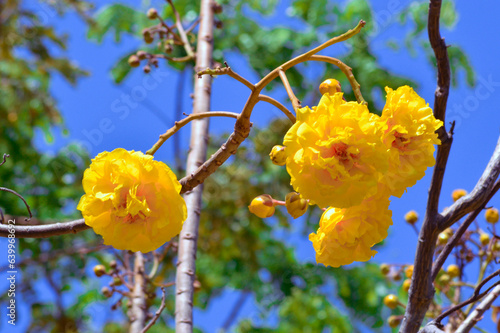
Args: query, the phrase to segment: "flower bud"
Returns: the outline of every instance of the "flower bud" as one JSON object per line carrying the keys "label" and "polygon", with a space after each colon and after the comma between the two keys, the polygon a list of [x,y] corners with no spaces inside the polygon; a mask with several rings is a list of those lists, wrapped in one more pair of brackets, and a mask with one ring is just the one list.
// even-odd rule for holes
{"label": "flower bud", "polygon": [[307,211],[308,207],[308,202],[306,199],[302,198],[300,194],[296,192],[291,192],[287,194],[285,199],[287,212],[295,219],[301,216]]}
{"label": "flower bud", "polygon": [[97,265],[93,267],[94,274],[98,277],[100,277],[106,274],[106,268],[102,265]]}
{"label": "flower bud", "polygon": [[440,276],[438,280],[441,284],[445,285],[449,283],[451,281],[452,277],[448,274],[444,274]]}
{"label": "flower bud", "polygon": [[193,288],[195,292],[201,290],[202,286],[200,281],[199,280],[195,280],[193,283]]}
{"label": "flower bud", "polygon": [[460,269],[457,265],[453,264],[452,264],[448,266],[446,272],[447,270],[448,275],[452,278],[456,277],[460,275]]}
{"label": "flower bud", "polygon": [[119,277],[115,276],[112,281],[111,285],[114,286],[119,286],[123,284],[122,280]]}
{"label": "flower bud", "polygon": [[399,303],[398,297],[397,296],[393,294],[388,294],[390,295],[385,296],[383,300],[385,306],[386,306],[391,309],[395,309],[398,305]]}
{"label": "flower bud", "polygon": [[143,60],[147,58],[147,54],[146,52],[141,50],[142,51],[139,51],[136,53],[137,57],[141,60]]}
{"label": "flower bud", "polygon": [[319,89],[319,90],[322,95],[328,93],[332,95],[337,92],[342,92],[340,82],[334,79],[327,79],[320,84]]}
{"label": "flower bud", "polygon": [[402,287],[405,292],[408,292],[410,288],[411,284],[411,279],[407,278],[409,279],[406,279],[403,283]]}
{"label": "flower bud", "polygon": [[415,224],[418,220],[418,214],[413,210],[411,211],[409,211],[405,216],[405,218],[406,222],[412,225]]}
{"label": "flower bud", "polygon": [[217,14],[218,14],[222,13],[223,9],[223,7],[218,3],[214,1],[212,4],[212,8],[214,13]]}
{"label": "flower bud", "polygon": [[138,57],[135,55],[131,55],[128,60],[128,64],[132,67],[138,67],[140,65],[140,61]]}
{"label": "flower bud", "polygon": [[102,287],[101,292],[106,298],[110,298],[112,295],[112,291],[107,287]]}
{"label": "flower bud", "polygon": [[157,18],[158,17],[158,13],[156,9],[152,8],[151,8],[147,11],[147,15],[148,19],[152,20]]}
{"label": "flower bud", "polygon": [[151,33],[148,29],[144,29],[142,32],[144,41],[148,44],[151,44],[154,40],[154,38]]}
{"label": "flower bud", "polygon": [[390,271],[390,266],[387,264],[381,264],[380,267],[380,271],[383,275],[387,275]]}
{"label": "flower bud", "polygon": [[448,233],[444,232],[441,232],[438,236],[438,245],[445,245],[448,241],[450,237]]}
{"label": "flower bud", "polygon": [[261,218],[265,218],[270,217],[274,215],[275,209],[273,200],[271,196],[267,194],[263,194],[253,199],[251,203],[248,207],[250,211],[251,212],[257,216]]}
{"label": "flower bud", "polygon": [[394,328],[398,327],[401,323],[402,319],[401,316],[399,316],[391,315],[387,320],[388,325],[392,328]]}
{"label": "flower bud", "polygon": [[286,156],[285,149],[286,147],[278,145],[275,145],[272,149],[269,155],[271,160],[273,164],[281,166],[285,165],[286,161]]}
{"label": "flower bud", "polygon": [[490,242],[490,238],[488,234],[484,233],[481,233],[480,236],[480,241],[482,245],[486,245]]}
{"label": "flower bud", "polygon": [[458,200],[462,197],[466,195],[467,195],[467,191],[463,189],[457,189],[452,192],[452,198],[454,201],[455,202]]}
{"label": "flower bud", "polygon": [[498,222],[499,218],[499,213],[497,209],[495,208],[489,208],[491,209],[487,209],[485,213],[485,218],[487,222],[494,224]]}
{"label": "flower bud", "polygon": [[411,278],[413,274],[414,266],[415,265],[408,265],[410,266],[406,267],[405,271],[405,275],[407,278]]}
{"label": "flower bud", "polygon": [[111,260],[109,264],[112,269],[116,269],[117,268],[117,264],[116,260]]}
{"label": "flower bud", "polygon": [[148,65],[145,65],[143,68],[144,73],[148,74],[149,72],[150,74],[151,69],[152,68]]}

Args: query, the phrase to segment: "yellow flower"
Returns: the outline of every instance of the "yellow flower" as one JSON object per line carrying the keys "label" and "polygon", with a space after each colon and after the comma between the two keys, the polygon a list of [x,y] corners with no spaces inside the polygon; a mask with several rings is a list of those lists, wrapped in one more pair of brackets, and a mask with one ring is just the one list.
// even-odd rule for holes
{"label": "yellow flower", "polygon": [[310,233],[309,238],[316,252],[316,261],[327,266],[337,267],[350,264],[355,261],[367,261],[377,253],[370,248],[387,237],[387,231],[392,222],[392,212],[388,209],[389,205],[389,199],[378,194],[364,200],[360,205],[342,209],[336,208],[330,208],[325,211],[320,219],[319,228],[316,233]]}
{"label": "yellow flower", "polygon": [[327,94],[322,97],[318,106],[312,109],[305,107],[298,110],[297,121],[289,130],[285,136],[284,141],[287,157],[286,164],[287,170],[291,177],[291,186],[305,198],[310,200],[310,204],[316,204],[322,208],[329,206],[343,208],[360,204],[365,197],[375,194],[380,173],[387,171],[388,161],[387,148],[382,144],[378,126],[379,116],[369,113],[367,106],[353,102],[347,102],[342,99],[343,93]]}
{"label": "yellow flower", "polygon": [[187,215],[186,205],[180,194],[181,186],[173,172],[162,162],[154,161],[152,156],[119,148],[111,152],[102,152],[93,160],[89,168],[85,171],[83,179],[83,186],[85,193],[82,197],[77,207],[82,213],[86,224],[93,228],[95,232],[103,236],[105,244],[110,245],[117,249],[136,251],[149,252],[158,248],[180,232]]}
{"label": "yellow flower", "polygon": [[389,150],[390,154],[389,170],[382,180],[390,189],[393,195],[399,197],[405,192],[406,188],[412,186],[425,175],[425,170],[435,164],[434,153],[434,144],[441,144],[435,131],[443,125],[442,121],[435,119],[432,110],[424,100],[408,86],[402,86],[395,91],[386,87],[387,100],[381,116],[382,140]]}

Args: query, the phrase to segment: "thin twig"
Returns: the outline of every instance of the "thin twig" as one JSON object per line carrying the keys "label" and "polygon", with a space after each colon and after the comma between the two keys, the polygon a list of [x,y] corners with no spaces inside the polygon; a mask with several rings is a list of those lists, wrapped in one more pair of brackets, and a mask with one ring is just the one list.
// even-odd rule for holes
{"label": "thin twig", "polygon": [[467,300],[456,305],[439,315],[433,322],[440,324],[442,320],[452,313],[467,305],[477,301],[483,298],[487,294],[494,288],[500,284],[500,280],[495,283],[483,293],[480,293],[481,288],[493,278],[500,275],[500,269],[490,275],[486,278],[478,285],[474,291],[472,296]]}
{"label": "thin twig", "polygon": [[187,35],[188,34],[197,26],[200,21],[200,20],[199,16],[186,30]]}
{"label": "thin twig", "polygon": [[[32,218],[32,213],[30,209],[30,207],[26,201],[23,196],[13,190],[4,187],[0,187],[0,191],[3,191],[8,192],[15,195],[21,199],[24,203],[27,209],[29,214],[29,218],[25,219],[27,221]],[[4,157],[5,159],[5,156]]]}
{"label": "thin twig", "polygon": [[11,156],[8,154],[4,154],[3,157],[3,161],[4,162],[0,163],[0,167],[1,166],[6,163],[6,159]]}
{"label": "thin twig", "polygon": [[237,119],[239,115],[236,113],[221,111],[212,111],[206,112],[194,113],[179,121],[176,121],[174,126],[168,130],[164,134],[160,135],[159,140],[155,143],[151,149],[146,152],[145,154],[154,155],[158,149],[162,146],[165,141],[190,122],[196,119],[201,119],[211,117],[229,117]]}
{"label": "thin twig", "polygon": [[453,249],[458,243],[461,238],[470,225],[476,218],[495,194],[500,188],[500,181],[497,180],[492,190],[489,194],[483,205],[478,208],[469,214],[447,243],[441,252],[438,257],[434,262],[432,269],[432,275],[431,279],[434,281],[438,275],[439,271]]}
{"label": "thin twig", "polygon": [[359,84],[355,78],[352,72],[352,68],[348,66],[344,63],[338,59],[331,57],[320,55],[313,55],[307,60],[326,62],[334,65],[338,67],[344,74],[347,77],[352,88],[357,101],[361,104],[367,104],[362,95]]}
{"label": "thin twig", "polygon": [[483,317],[484,312],[488,310],[491,306],[494,301],[500,296],[500,285],[497,285],[491,292],[475,309],[462,323],[458,328],[455,333],[466,333],[470,331]]}
{"label": "thin twig", "polygon": [[175,23],[181,39],[184,44],[184,47],[186,52],[188,56],[195,57],[195,54],[192,48],[186,33],[183,27],[181,18],[172,1],[173,0],[167,0],[171,7],[175,17]]}
{"label": "thin twig", "polygon": [[214,69],[207,68],[204,70],[198,71],[197,74],[199,78],[203,76],[204,75],[227,75],[235,79],[243,84],[248,87],[251,91],[255,91],[255,85],[237,73],[232,70],[225,61],[224,63],[226,67],[217,67]]}
{"label": "thin twig", "polygon": [[195,58],[194,57],[190,55],[187,55],[183,57],[172,57],[162,54],[155,54],[154,57],[169,60],[167,61],[178,62],[186,62],[191,60]]}
{"label": "thin twig", "polygon": [[165,287],[161,287],[162,292],[162,296],[161,303],[159,308],[156,312],[154,317],[151,320],[144,328],[141,332],[141,333],[145,333],[146,332],[153,326],[160,316],[162,312],[165,309],[166,305],[166,301],[165,303],[166,297]]}
{"label": "thin twig", "polygon": [[281,110],[288,118],[292,123],[296,123],[296,118],[292,112],[288,110],[285,106],[276,100],[271,97],[266,95],[260,94],[259,97],[259,101],[262,101],[267,102],[271,104]]}
{"label": "thin twig", "polygon": [[284,70],[280,69],[278,72],[279,76],[280,77],[288,95],[290,100],[291,100],[293,107],[296,113],[301,107],[301,103],[300,100],[296,97],[287,78]]}

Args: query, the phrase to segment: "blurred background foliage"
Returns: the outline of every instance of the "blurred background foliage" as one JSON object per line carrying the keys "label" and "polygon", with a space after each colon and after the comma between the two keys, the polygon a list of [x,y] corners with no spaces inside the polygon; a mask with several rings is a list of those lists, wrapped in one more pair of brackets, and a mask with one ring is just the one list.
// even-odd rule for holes
{"label": "blurred background foliage", "polygon": [[[247,206],[256,195],[268,193],[281,200],[291,190],[285,170],[272,164],[268,157],[270,147],[280,143],[290,124],[287,119],[276,119],[265,128],[253,128],[250,138],[231,161],[223,165],[205,184],[197,266],[198,291],[195,296],[195,306],[205,310],[222,293],[229,290],[239,290],[240,297],[232,309],[226,309],[227,317],[223,329],[241,332],[306,332],[354,332],[368,330],[373,332],[390,330],[384,322],[389,312],[381,306],[383,297],[392,283],[380,274],[378,266],[370,263],[346,268],[332,269],[298,260],[294,249],[287,246],[277,235],[290,235],[293,221],[284,210],[277,210],[276,219],[263,220],[249,213]],[[82,193],[81,180],[83,171],[89,164],[89,154],[78,145],[69,145],[54,156],[40,153],[33,144],[34,131],[43,131],[47,141],[51,140],[51,127],[65,127],[49,87],[54,73],[61,75],[71,84],[77,84],[78,78],[91,73],[77,67],[64,55],[66,36],[60,34],[24,1],[8,0],[0,8],[0,115],[1,129],[0,152],[7,152],[12,156],[0,169],[1,186],[11,188],[26,196],[36,218],[30,223],[45,223],[55,220],[80,218],[75,206]],[[416,87],[417,83],[389,71],[382,66],[371,49],[370,40],[385,27],[377,21],[369,2],[364,0],[351,0],[341,4],[325,0],[291,0],[285,13],[296,23],[292,26],[275,26],[267,19],[276,13],[279,0],[259,1],[221,0],[223,12],[216,17],[222,27],[216,30],[214,56],[221,63],[229,52],[239,53],[260,77],[287,60],[355,26],[361,18],[368,22],[363,32],[347,42],[338,56],[351,67],[373,112],[381,111],[377,100],[386,85],[394,87],[406,84]],[[122,332],[127,324],[125,304],[117,303],[117,294],[108,300],[98,291],[109,279],[98,280],[90,273],[93,265],[99,262],[108,267],[113,259],[126,263],[127,254],[103,247],[90,232],[41,240],[22,240],[19,261],[25,277],[19,285],[23,300],[31,310],[30,332],[90,332],[95,325],[92,313],[120,313],[107,319],[104,332]],[[91,2],[72,0],[59,0],[43,4],[62,16],[68,11],[77,11],[89,24],[88,39],[102,43],[106,34],[112,34],[116,43],[126,34],[142,39],[141,30],[153,24],[141,9],[112,2],[93,14]],[[317,87],[323,77],[340,77],[348,100],[355,99],[347,81],[337,68],[321,63],[315,72],[306,63],[286,73],[304,105],[314,104],[320,97]],[[422,51],[429,55],[430,64],[435,65],[426,37],[427,3],[412,2],[401,9],[397,18],[401,24],[411,23],[415,28],[402,40],[390,40],[386,46],[394,48],[405,47],[416,53]],[[474,73],[463,50],[455,46],[449,50],[454,85],[458,72],[465,71],[468,85],[474,85]],[[166,254],[153,282],[164,283],[175,280],[175,243]],[[168,289],[167,308],[151,332],[171,331],[174,312],[173,289]],[[15,196],[0,192],[0,205],[4,213],[15,216],[26,216],[26,210]],[[199,1],[175,1],[176,7],[187,26],[197,19]],[[120,84],[129,73],[128,54],[117,60],[112,72],[114,80]],[[303,238],[316,229],[321,211],[310,209],[302,227]],[[458,18],[453,3],[445,0],[442,16],[443,25],[452,27]],[[246,298],[253,299],[258,310],[254,317],[237,312]],[[42,297],[33,290],[37,283],[48,285],[55,297]],[[140,49],[163,54],[164,45],[145,44]],[[222,137],[212,138],[210,149],[212,153],[226,139]],[[166,18],[173,18],[170,7],[166,5],[159,12]],[[182,71],[187,64],[161,63]],[[183,49],[174,46],[171,56],[183,56]],[[195,39],[196,28],[189,38]]]}

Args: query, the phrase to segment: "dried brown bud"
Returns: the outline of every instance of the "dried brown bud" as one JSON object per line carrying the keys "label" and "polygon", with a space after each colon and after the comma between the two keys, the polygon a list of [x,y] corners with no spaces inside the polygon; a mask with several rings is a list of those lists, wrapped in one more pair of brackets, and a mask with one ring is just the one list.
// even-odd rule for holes
{"label": "dried brown bud", "polygon": [[147,17],[152,20],[157,18],[158,17],[158,13],[156,9],[152,8],[150,8],[147,12]]}
{"label": "dried brown bud", "polygon": [[128,64],[132,67],[138,67],[140,65],[140,61],[138,57],[135,55],[131,55],[128,60]]}

